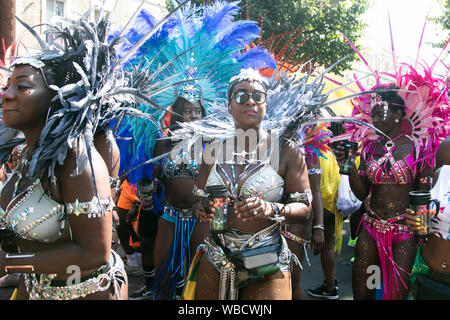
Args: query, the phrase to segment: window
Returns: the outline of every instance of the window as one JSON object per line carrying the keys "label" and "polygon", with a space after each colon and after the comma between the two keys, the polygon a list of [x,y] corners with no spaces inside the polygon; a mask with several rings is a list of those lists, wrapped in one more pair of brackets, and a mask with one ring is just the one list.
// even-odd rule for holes
{"label": "window", "polygon": [[[52,18],[55,16],[60,15],[64,15],[64,3],[63,1],[51,0],[46,0],[46,19],[47,23],[50,23]],[[46,40],[47,42],[51,42],[53,36],[50,34],[46,34]]]}
{"label": "window", "polygon": [[57,15],[64,15],[64,1],[52,0],[47,0],[46,3],[46,18],[47,22],[50,22],[53,17]]}

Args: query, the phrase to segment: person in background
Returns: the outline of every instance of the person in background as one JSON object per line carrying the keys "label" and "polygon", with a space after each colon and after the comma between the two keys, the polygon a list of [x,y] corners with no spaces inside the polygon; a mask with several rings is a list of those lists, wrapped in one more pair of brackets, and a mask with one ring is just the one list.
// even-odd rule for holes
{"label": "person in background", "polygon": [[125,269],[129,276],[137,276],[142,275],[141,260],[141,255],[137,250],[130,245],[130,239],[133,245],[133,239],[137,242],[137,236],[135,236],[135,232],[129,219],[127,219],[128,213],[139,200],[136,190],[131,186],[126,178],[124,178],[120,186],[120,194],[116,205],[119,222],[116,228],[121,247],[126,255]]}
{"label": "person in background", "polygon": [[140,245],[139,250],[142,256],[142,266],[144,278],[144,286],[129,296],[129,300],[140,300],[153,299],[153,293],[155,273],[154,258],[154,250],[159,218],[163,211],[161,204],[162,192],[162,188],[157,182],[149,178],[144,178],[138,181],[138,192],[139,202],[135,202],[133,207],[128,213],[128,220],[137,220],[137,234],[139,238]]}
{"label": "person in background", "polygon": [[[425,239],[424,243],[419,246],[410,277],[411,286],[409,292],[409,298],[413,300],[450,300],[450,137],[447,137],[440,145],[436,154],[436,165],[433,182],[435,184],[431,190],[431,198],[439,200],[441,209],[437,212],[427,212],[432,215],[430,226],[430,232]],[[424,227],[420,222],[419,213],[406,209],[406,222],[409,229],[413,232],[419,231]]]}

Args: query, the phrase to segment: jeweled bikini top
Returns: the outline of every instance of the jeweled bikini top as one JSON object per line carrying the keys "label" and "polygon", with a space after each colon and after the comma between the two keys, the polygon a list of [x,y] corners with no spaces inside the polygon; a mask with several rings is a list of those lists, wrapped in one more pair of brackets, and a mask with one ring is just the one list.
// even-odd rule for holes
{"label": "jeweled bikini top", "polygon": [[[43,188],[40,180],[38,179],[26,190],[25,194],[20,194],[10,202],[10,204],[5,211],[1,210],[0,215],[0,225],[15,232],[19,238],[43,243],[51,243],[67,235],[69,231],[69,226],[67,222],[67,215],[72,214],[78,215],[86,214],[90,217],[95,217],[104,216],[106,212],[112,210],[114,204],[111,198],[107,200],[99,200],[95,196],[90,202],[60,203],[50,198]],[[21,198],[12,206],[14,200]]]}
{"label": "jeweled bikini top", "polygon": [[200,168],[198,164],[191,158],[189,152],[182,150],[176,157],[173,161],[170,157],[164,157],[161,161],[161,167],[163,176],[171,180],[179,178],[189,178],[195,180],[199,174]]}
{"label": "jeweled bikini top", "polygon": [[[235,199],[242,199],[259,196],[265,201],[276,202],[282,198],[284,191],[284,180],[274,169],[271,165],[273,155],[269,150],[268,154],[271,155],[265,160],[258,163],[252,168],[249,163],[239,176],[240,177],[235,177],[234,170],[234,164],[231,164],[232,174],[232,178],[219,163],[215,162],[208,177],[206,186],[219,185],[229,185],[231,193]],[[221,175],[217,172],[218,167],[227,182],[225,182]]]}
{"label": "jeweled bikini top", "polygon": [[[407,158],[399,160],[395,160],[392,153],[395,149],[395,145],[392,141],[388,141],[385,146],[384,149],[386,153],[382,157],[377,160],[371,156],[367,162],[367,175],[370,182],[374,184],[410,184],[416,182],[417,166],[415,163],[413,149]],[[391,168],[387,169],[386,166],[389,162]]]}

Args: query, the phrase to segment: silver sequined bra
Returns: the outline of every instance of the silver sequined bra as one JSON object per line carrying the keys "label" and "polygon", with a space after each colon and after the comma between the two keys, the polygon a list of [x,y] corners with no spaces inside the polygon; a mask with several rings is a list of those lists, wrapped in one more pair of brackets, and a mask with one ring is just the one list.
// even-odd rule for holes
{"label": "silver sequined bra", "polygon": [[[236,191],[238,198],[242,199],[260,196],[263,200],[271,202],[277,202],[282,198],[284,190],[284,180],[272,167],[268,161],[259,164],[255,167],[248,171],[248,175],[244,181],[238,192]],[[217,164],[214,164],[212,168],[206,184],[206,186],[219,185],[226,185],[222,177],[217,171]]]}
{"label": "silver sequined bra", "polygon": [[60,203],[50,198],[43,188],[40,180],[38,179],[28,188],[24,196],[16,203],[11,207],[7,207],[6,211],[0,213],[0,225],[14,231],[19,238],[44,243],[51,243],[67,235],[69,231],[69,226],[67,222],[68,215],[73,214],[77,215],[86,214],[90,217],[98,217],[103,216],[115,206],[111,198],[107,200],[99,200],[95,196],[90,202]]}

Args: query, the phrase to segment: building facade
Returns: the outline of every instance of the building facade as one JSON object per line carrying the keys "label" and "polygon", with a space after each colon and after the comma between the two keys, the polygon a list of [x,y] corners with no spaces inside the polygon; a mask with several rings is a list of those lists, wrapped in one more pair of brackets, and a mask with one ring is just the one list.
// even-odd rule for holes
{"label": "building facade", "polygon": [[[161,19],[167,12],[165,5],[165,0],[90,0],[17,0],[13,1],[7,0],[11,4],[15,4],[15,14],[31,26],[39,26],[35,28],[41,35],[45,30],[45,24],[51,21],[52,18],[60,13],[67,16],[76,18],[76,13],[83,14],[91,7],[95,7],[91,14],[91,19],[95,19],[95,16],[99,14],[100,8],[103,3],[103,10],[109,17],[113,23],[123,25],[130,19],[142,3],[142,7],[150,11],[157,19]],[[37,43],[33,38],[17,20],[13,27],[15,35],[14,41],[21,41],[28,50],[32,50],[37,47]]]}

